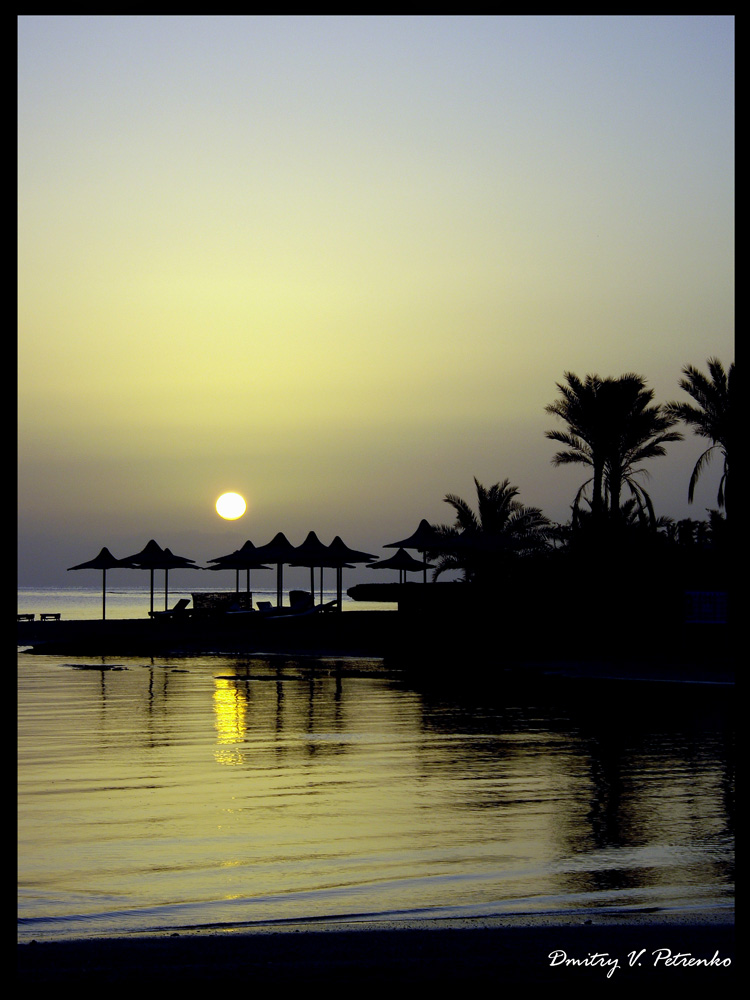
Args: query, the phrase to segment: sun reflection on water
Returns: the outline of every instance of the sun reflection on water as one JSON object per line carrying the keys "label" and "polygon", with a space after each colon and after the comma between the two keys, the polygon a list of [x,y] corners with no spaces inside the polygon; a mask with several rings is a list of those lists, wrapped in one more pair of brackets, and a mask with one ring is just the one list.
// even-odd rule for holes
{"label": "sun reflection on water", "polygon": [[233,746],[238,746],[244,743],[247,711],[246,700],[241,696],[236,684],[224,678],[216,678],[214,683],[213,698],[214,719],[218,747],[215,752],[215,758],[219,763],[227,765],[237,765],[243,763],[244,755],[240,750],[229,750]]}

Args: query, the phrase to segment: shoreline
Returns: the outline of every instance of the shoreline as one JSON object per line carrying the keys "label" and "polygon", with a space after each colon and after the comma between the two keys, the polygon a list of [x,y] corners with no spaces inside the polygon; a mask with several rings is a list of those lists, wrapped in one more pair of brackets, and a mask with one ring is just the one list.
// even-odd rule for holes
{"label": "shoreline", "polygon": [[79,983],[94,985],[150,983],[287,986],[317,983],[329,985],[433,985],[474,986],[482,984],[571,983],[607,988],[617,983],[630,989],[644,982],[715,984],[724,987],[735,981],[735,946],[734,909],[717,911],[584,913],[577,915],[529,914],[484,918],[395,921],[377,920],[331,919],[216,930],[18,944],[18,978],[21,985]]}
{"label": "shoreline", "polygon": [[501,620],[457,612],[444,616],[400,611],[357,610],[338,613],[264,619],[250,615],[187,618],[36,621],[17,623],[17,646],[26,655],[42,654],[74,656],[289,655],[380,658],[412,665],[429,662],[429,674],[435,676],[457,657],[491,652],[495,672],[502,670],[543,673],[562,681],[576,678],[633,681],[696,682],[733,685],[735,660],[731,631],[727,625],[683,625],[678,628],[658,629],[650,635],[647,645],[635,652],[627,646],[613,649],[606,622],[591,630],[586,642],[561,636],[550,624],[542,632],[516,620],[510,635]]}
{"label": "shoreline", "polygon": [[270,652],[320,652],[325,649],[332,655],[382,656],[396,645],[401,621],[395,611],[348,611],[307,616],[266,618],[252,614],[235,616],[154,618],[95,620],[71,620],[17,623],[17,644],[32,647],[28,652],[68,655],[167,655],[174,653],[219,654]]}
{"label": "shoreline", "polygon": [[[733,693],[735,685],[735,658],[681,655],[632,657],[627,655],[593,658],[564,651],[543,658],[530,653],[503,656],[489,668],[472,674],[457,687],[452,668],[455,659],[476,653],[470,646],[437,650],[430,647],[416,649],[407,642],[399,650],[378,648],[373,644],[351,639],[348,643],[327,642],[305,643],[297,636],[297,641],[256,643],[198,644],[181,641],[158,643],[120,642],[84,641],[45,642],[18,648],[18,656],[90,657],[98,660],[146,657],[168,660],[194,657],[223,658],[240,657],[272,662],[296,659],[309,663],[335,661],[335,672],[342,676],[361,673],[361,661],[379,662],[384,673],[408,676],[416,683],[450,687],[454,693],[461,689],[473,690],[482,687],[507,691],[542,684],[550,691],[578,692],[581,697],[592,694],[597,688],[639,689],[644,688],[667,695],[671,692],[703,691],[709,694]],[[115,669],[102,661],[85,666],[90,669]]]}

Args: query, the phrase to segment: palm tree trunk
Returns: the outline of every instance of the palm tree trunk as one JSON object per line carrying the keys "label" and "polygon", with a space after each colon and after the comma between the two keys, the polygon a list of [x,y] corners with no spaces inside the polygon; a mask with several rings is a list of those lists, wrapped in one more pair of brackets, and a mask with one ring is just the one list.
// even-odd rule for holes
{"label": "palm tree trunk", "polygon": [[602,517],[604,510],[603,487],[603,481],[604,463],[595,457],[594,462],[594,470],[592,494],[592,515],[595,523],[599,523]]}
{"label": "palm tree trunk", "polygon": [[618,523],[620,515],[621,492],[622,486],[622,478],[619,469],[617,471],[610,469],[610,508],[609,513],[613,523]]}

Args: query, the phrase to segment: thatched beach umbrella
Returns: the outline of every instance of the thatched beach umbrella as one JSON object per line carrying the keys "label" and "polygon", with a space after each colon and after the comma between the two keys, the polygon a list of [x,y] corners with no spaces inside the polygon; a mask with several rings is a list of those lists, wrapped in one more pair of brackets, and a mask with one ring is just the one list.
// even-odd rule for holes
{"label": "thatched beach umbrella", "polygon": [[393,543],[388,543],[383,547],[390,547],[408,549],[415,549],[422,553],[423,557],[422,565],[424,582],[427,583],[427,551],[439,551],[447,548],[445,537],[431,525],[426,519],[422,519],[414,533],[409,537]]}
{"label": "thatched beach umbrella", "polygon": [[170,569],[182,568],[199,569],[194,560],[179,556],[174,555],[168,547],[163,550],[164,559],[164,563],[162,567],[165,572],[165,610],[168,610],[168,574]]}
{"label": "thatched beach umbrella", "polygon": [[67,570],[97,569],[102,571],[102,619],[106,619],[106,575],[107,569],[122,567],[130,567],[132,564],[125,559],[121,560],[114,557],[106,547],[103,547],[97,556],[93,559],[69,568]]}
{"label": "thatched beach umbrella", "polygon": [[404,548],[399,548],[396,554],[386,559],[371,563],[367,568],[374,569],[394,569],[399,571],[399,583],[405,582],[407,572],[416,572],[434,568],[432,564],[425,563],[416,559],[408,554]]}
{"label": "thatched beach umbrella", "polygon": [[124,561],[134,568],[150,570],[150,611],[153,612],[154,598],[154,571],[160,569],[165,570],[165,611],[168,597],[168,570],[176,568],[191,568],[198,569],[193,560],[180,556],[176,556],[168,549],[162,549],[152,538],[141,551],[128,557]]}
{"label": "thatched beach umbrella", "polygon": [[342,568],[352,568],[355,563],[368,563],[374,561],[377,557],[369,553],[352,549],[344,543],[340,536],[336,536],[328,548],[328,555],[337,571],[337,593],[338,611],[342,611]]}
{"label": "thatched beach umbrella", "polygon": [[338,563],[335,556],[330,556],[329,547],[322,543],[314,531],[310,531],[301,545],[296,547],[294,561],[290,564],[296,566],[309,567],[311,575],[311,593],[314,599],[315,594],[314,579],[314,568],[320,568],[320,601],[322,605],[323,585],[323,569],[336,567]]}
{"label": "thatched beach umbrella", "polygon": [[257,557],[257,549],[251,541],[247,540],[241,548],[227,555],[208,560],[208,561],[216,564],[205,568],[211,570],[234,569],[236,573],[236,593],[239,593],[239,573],[242,569],[246,570],[246,592],[250,595],[250,570],[260,569],[267,570],[272,567],[263,564]]}
{"label": "thatched beach umbrella", "polygon": [[154,610],[154,572],[156,568],[160,568],[160,559],[163,555],[163,550],[152,538],[141,551],[130,556],[126,560],[132,568],[150,569],[150,612]]}
{"label": "thatched beach umbrella", "polygon": [[255,555],[259,560],[276,564],[277,568],[277,606],[281,608],[283,601],[283,587],[282,568],[284,563],[291,563],[295,557],[296,549],[288,540],[282,532],[278,532],[270,542],[255,549]]}

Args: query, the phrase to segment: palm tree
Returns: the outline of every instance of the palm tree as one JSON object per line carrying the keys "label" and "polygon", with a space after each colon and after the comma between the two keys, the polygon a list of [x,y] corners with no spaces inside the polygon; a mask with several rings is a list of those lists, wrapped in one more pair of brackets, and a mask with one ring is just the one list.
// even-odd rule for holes
{"label": "palm tree", "polygon": [[546,407],[546,411],[564,420],[568,427],[568,431],[554,430],[546,432],[547,437],[567,445],[567,450],[558,452],[552,459],[554,465],[577,463],[591,467],[593,475],[579,489],[573,505],[574,511],[578,510],[586,487],[592,486],[591,510],[594,522],[599,525],[606,514],[615,522],[621,518],[621,491],[626,485],[641,510],[646,509],[654,518],[650,498],[635,477],[648,473],[637,464],[649,458],[665,455],[665,443],[682,439],[681,433],[670,430],[678,420],[653,403],[653,390],[647,389],[643,376],[629,373],[616,378],[587,375],[583,381],[571,372],[565,372],[566,384],[557,383],[562,398]]}
{"label": "palm tree", "polygon": [[[644,503],[639,495],[635,494],[624,501],[620,506],[617,522],[620,527],[627,529],[631,532],[637,530],[642,533],[647,533],[655,534],[660,532],[668,536],[676,533],[676,529],[672,530],[672,519],[667,516],[656,516],[648,494],[641,490],[649,502]],[[577,541],[576,534],[587,533],[594,527],[593,523],[594,517],[590,503],[586,501],[589,506],[588,510],[581,506],[573,509],[571,521],[568,526],[568,543]]]}
{"label": "palm tree", "polygon": [[[567,445],[569,450],[557,453],[552,460],[555,465],[575,463],[589,465],[593,471],[593,477],[583,485],[593,482],[592,498],[592,509],[597,516],[600,512],[603,500],[603,485],[605,450],[600,429],[601,422],[597,419],[597,404],[602,379],[595,375],[587,375],[583,382],[571,372],[565,372],[566,384],[556,383],[563,398],[545,408],[546,412],[556,415],[567,423],[569,431],[548,431],[545,436]],[[578,508],[583,486],[574,503],[574,509]]]}
{"label": "palm tree", "polygon": [[539,508],[527,506],[517,499],[520,490],[507,479],[486,488],[475,478],[477,497],[477,512],[473,510],[468,502],[454,494],[447,494],[443,500],[454,508],[457,516],[453,525],[437,525],[436,530],[442,534],[447,544],[455,539],[455,550],[440,553],[433,578],[450,569],[464,570],[465,579],[471,581],[484,578],[497,570],[498,561],[510,554],[523,555],[545,548],[552,525]]}
{"label": "palm tree", "polygon": [[730,426],[731,422],[730,403],[735,367],[733,362],[726,373],[721,362],[716,357],[707,359],[708,376],[693,366],[687,365],[681,370],[685,377],[680,380],[680,387],[690,395],[696,404],[684,402],[668,402],[664,408],[675,420],[679,419],[691,426],[696,434],[712,441],[711,446],[703,452],[695,464],[688,486],[688,502],[693,503],[695,487],[705,467],[710,461],[715,450],[719,449],[724,459],[723,470],[718,489],[717,504],[728,511],[728,479]]}

